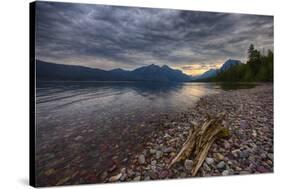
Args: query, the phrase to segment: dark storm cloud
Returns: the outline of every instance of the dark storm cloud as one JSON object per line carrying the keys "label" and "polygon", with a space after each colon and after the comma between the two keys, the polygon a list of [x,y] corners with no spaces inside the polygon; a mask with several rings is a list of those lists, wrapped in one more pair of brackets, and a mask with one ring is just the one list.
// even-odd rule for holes
{"label": "dark storm cloud", "polygon": [[216,64],[229,58],[236,58],[241,59],[245,57],[245,52],[250,43],[254,43],[259,48],[273,48],[273,17],[252,15],[185,11],[162,9],[153,9],[118,7],[96,5],[37,2],[36,20],[36,38],[37,58],[60,63],[71,64],[77,64],[108,69],[118,67],[131,69],[139,66],[153,63],[160,64],[166,64],[177,67],[185,66],[189,64]]}

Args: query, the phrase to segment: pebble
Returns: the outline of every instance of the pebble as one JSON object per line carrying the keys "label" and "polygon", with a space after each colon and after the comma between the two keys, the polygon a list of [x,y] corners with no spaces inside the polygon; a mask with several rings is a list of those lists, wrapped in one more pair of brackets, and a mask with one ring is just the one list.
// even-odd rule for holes
{"label": "pebble", "polygon": [[127,174],[125,173],[123,174],[122,175],[120,178],[121,181],[123,181],[127,178]]}
{"label": "pebble", "polygon": [[188,159],[186,159],[184,163],[185,168],[187,171],[191,171],[193,165],[193,161]]}
{"label": "pebble", "polygon": [[272,153],[268,153],[267,156],[270,160],[273,160],[273,156],[274,157]]}
{"label": "pebble", "polygon": [[160,159],[162,155],[162,152],[160,151],[156,151],[156,159]]}
{"label": "pebble", "polygon": [[139,154],[138,160],[139,164],[144,164],[145,162],[145,157],[142,153],[140,156]]}
{"label": "pebble", "polygon": [[149,178],[156,179],[157,179],[158,175],[153,171],[152,170],[148,172],[148,175],[151,177]]}
{"label": "pebble", "polygon": [[77,141],[83,138],[82,136],[78,136],[73,139],[76,141]]}
{"label": "pebble", "polygon": [[175,151],[175,149],[171,147],[164,147],[162,150],[162,152],[167,153],[169,153]]}
{"label": "pebble", "polygon": [[225,176],[229,175],[229,171],[228,170],[224,170],[222,173],[223,176]]}
{"label": "pebble", "polygon": [[234,150],[231,152],[234,157],[239,157],[241,152],[240,149],[235,149],[237,150]]}
{"label": "pebble", "polygon": [[132,180],[135,181],[140,181],[141,180],[141,176],[137,176]]}
{"label": "pebble", "polygon": [[109,178],[110,183],[111,182],[114,182],[120,179],[122,175],[122,173],[120,173],[116,175]]}
{"label": "pebble", "polygon": [[158,161],[155,160],[151,161],[151,165],[155,166],[157,162]]}
{"label": "pebble", "polygon": [[117,167],[115,164],[107,170],[110,172],[114,171]]}
{"label": "pebble", "polygon": [[180,178],[184,178],[188,175],[184,172],[180,173]]}
{"label": "pebble", "polygon": [[254,130],[253,129],[252,135],[253,137],[257,137],[257,132]]}
{"label": "pebble", "polygon": [[205,164],[204,162],[203,166],[204,170],[209,171],[211,171],[211,169],[206,162]]}
{"label": "pebble", "polygon": [[167,177],[169,173],[167,170],[164,170],[159,173],[159,177],[162,179]]}
{"label": "pebble", "polygon": [[250,172],[248,171],[240,171],[239,174],[244,175],[250,174]]}
{"label": "pebble", "polygon": [[105,171],[101,174],[100,178],[101,180],[105,180],[106,179],[108,175],[107,171]]}
{"label": "pebble", "polygon": [[155,149],[151,149],[149,150],[150,154],[155,154],[156,150]]}
{"label": "pebble", "polygon": [[226,162],[222,161],[217,164],[217,168],[222,169],[225,167],[225,163]]}
{"label": "pebble", "polygon": [[221,161],[224,160],[224,156],[223,155],[219,153],[215,153],[214,156],[217,161]]}
{"label": "pebble", "polygon": [[229,142],[225,141],[224,143],[224,147],[226,150],[231,148],[231,144],[230,146]]}
{"label": "pebble", "polygon": [[208,158],[208,156],[205,160],[207,164],[212,165],[214,163],[214,159],[212,158]]}

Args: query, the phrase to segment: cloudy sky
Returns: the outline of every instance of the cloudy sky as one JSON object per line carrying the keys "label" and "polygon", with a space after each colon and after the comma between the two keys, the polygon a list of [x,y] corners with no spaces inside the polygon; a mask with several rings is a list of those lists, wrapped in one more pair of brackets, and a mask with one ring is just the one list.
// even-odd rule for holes
{"label": "cloudy sky", "polygon": [[152,64],[167,65],[174,68],[179,69],[188,74],[197,75],[209,69],[218,67],[230,58],[245,61],[247,49],[251,42],[259,49],[273,49],[273,17],[253,15],[217,13],[163,9],[157,9],[122,7],[84,4],[62,3],[37,2],[36,6],[36,58],[46,61],[64,64],[80,65],[108,70],[116,68],[121,68],[131,70],[141,66]]}

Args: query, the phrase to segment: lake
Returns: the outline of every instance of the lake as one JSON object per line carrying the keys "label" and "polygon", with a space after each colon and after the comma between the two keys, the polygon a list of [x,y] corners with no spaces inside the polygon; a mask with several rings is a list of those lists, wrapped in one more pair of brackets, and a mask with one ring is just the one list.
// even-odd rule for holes
{"label": "lake", "polygon": [[44,174],[51,168],[56,170],[58,174],[65,174],[69,172],[73,175],[78,167],[85,172],[86,175],[97,175],[101,173],[104,168],[108,168],[114,164],[122,163],[126,163],[128,156],[134,151],[141,147],[141,141],[158,126],[146,128],[145,122],[149,122],[157,119],[164,115],[172,115],[183,111],[195,104],[202,96],[218,93],[226,89],[233,89],[227,85],[221,85],[210,83],[168,83],[164,84],[154,83],[129,82],[38,82],[36,89],[36,162],[38,179],[40,183],[45,184],[53,181]]}

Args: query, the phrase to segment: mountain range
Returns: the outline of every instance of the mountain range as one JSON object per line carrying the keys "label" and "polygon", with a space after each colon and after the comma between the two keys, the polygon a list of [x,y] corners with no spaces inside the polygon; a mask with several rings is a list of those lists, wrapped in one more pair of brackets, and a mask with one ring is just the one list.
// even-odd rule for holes
{"label": "mountain range", "polygon": [[153,64],[146,66],[141,67],[131,71],[120,69],[120,68],[107,71],[99,69],[73,65],[67,65],[51,63],[45,62],[37,59],[36,64],[36,78],[39,80],[67,81],[146,81],[169,82],[185,82],[191,80],[191,76],[184,74],[182,71],[173,69],[166,65],[161,67]]}
{"label": "mountain range", "polygon": [[199,76],[192,76],[184,74],[183,72],[179,70],[173,69],[166,65],[162,66],[155,65],[153,64],[146,66],[141,67],[131,71],[125,70],[120,68],[109,70],[108,71],[100,69],[74,65],[68,65],[60,64],[45,62],[40,60],[36,60],[36,77],[38,80],[53,81],[144,81],[167,82],[185,82],[198,80],[205,79],[216,76],[219,71],[225,71],[229,69],[233,66],[241,63],[241,61],[229,59],[218,69],[211,69]]}

